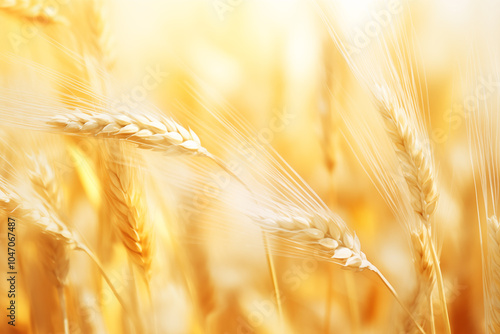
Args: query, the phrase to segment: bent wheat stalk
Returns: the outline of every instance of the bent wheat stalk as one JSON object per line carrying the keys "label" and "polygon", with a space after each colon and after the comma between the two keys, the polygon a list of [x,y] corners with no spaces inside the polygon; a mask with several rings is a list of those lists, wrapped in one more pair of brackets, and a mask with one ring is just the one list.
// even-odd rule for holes
{"label": "bent wheat stalk", "polygon": [[[331,36],[355,76],[371,91],[378,105],[379,112],[385,124],[385,128],[396,153],[400,168],[409,192],[389,188],[395,185],[393,177],[387,175],[385,167],[390,164],[380,160],[380,156],[384,154],[383,149],[375,147],[376,152],[366,152],[369,161],[376,163],[365,166],[374,175],[387,202],[410,231],[415,231],[413,211],[418,218],[416,231],[422,230],[419,225],[424,225],[430,234],[431,217],[436,209],[438,197],[431,151],[424,145],[426,136],[424,126],[417,111],[417,82],[413,71],[408,69],[408,64],[412,64],[414,60],[406,51],[405,47],[413,41],[408,38],[402,39],[395,28],[404,23],[399,17],[391,23],[391,27],[377,37],[377,43],[373,43],[356,55],[349,52],[349,45],[355,37],[350,29],[346,29],[342,22],[342,8],[334,2],[318,2],[317,5],[320,15],[327,25]],[[447,332],[451,332],[439,264],[433,243],[429,243],[441,301],[442,312]],[[349,124],[354,141],[360,143],[364,149],[375,146],[365,140],[354,137],[358,131],[355,124]],[[377,140],[369,130],[369,134],[357,133],[372,140]],[[411,200],[409,204],[402,200],[400,194]],[[411,216],[407,211],[407,204],[411,205]],[[424,268],[423,263],[416,268]]]}
{"label": "bent wheat stalk", "polygon": [[55,130],[68,134],[83,136],[92,136],[102,138],[116,139],[133,143],[140,148],[176,155],[192,155],[208,158],[238,181],[251,195],[253,191],[236,175],[230,169],[222,160],[208,152],[201,144],[200,139],[192,129],[188,130],[170,118],[143,114],[131,114],[89,113],[77,112],[54,116],[47,123]]}
{"label": "bent wheat stalk", "polygon": [[[255,131],[248,125],[247,121],[230,107],[224,106],[213,106],[195,91],[196,98],[200,103],[224,128],[228,130],[229,134],[216,132],[215,135],[220,143],[234,143],[231,147],[244,147],[245,151],[253,153],[250,161],[247,155],[241,157],[242,173],[248,172],[253,178],[244,178],[251,184],[253,192],[251,200],[255,201],[256,206],[243,209],[247,216],[270,237],[281,242],[274,244],[265,242],[265,246],[272,248],[273,252],[307,258],[315,258],[330,262],[355,271],[367,269],[376,273],[410,317],[413,317],[402,303],[394,289],[375,266],[370,263],[361,249],[360,242],[356,234],[351,232],[341,218],[331,212],[321,199],[279,154],[271,148],[263,145],[254,136]],[[254,173],[255,165],[259,163],[269,169],[264,172]],[[189,108],[182,108],[190,115]],[[248,170],[244,168],[249,161]],[[220,109],[224,110],[224,114],[220,113]],[[192,119],[196,122],[194,114]]]}
{"label": "bent wheat stalk", "polygon": [[[412,208],[423,223],[422,232],[430,235],[428,243],[437,280],[443,315],[447,332],[451,333],[442,277],[438,258],[431,240],[431,225],[430,220],[437,207],[438,195],[433,169],[432,160],[428,151],[405,114],[403,107],[399,106],[399,102],[392,96],[388,88],[379,86],[375,96],[378,103],[380,113],[384,121],[385,127],[398,158],[400,167],[410,192]],[[427,263],[421,263],[416,265],[417,270],[427,267]],[[419,277],[430,278],[422,273],[418,273]],[[417,262],[425,259],[417,256]],[[415,251],[419,254],[419,246]],[[423,293],[428,291],[418,290]],[[416,245],[412,239],[412,245]],[[432,280],[429,284],[434,283]]]}
{"label": "bent wheat stalk", "polygon": [[318,215],[312,216],[305,213],[288,214],[283,212],[274,214],[274,216],[254,217],[255,220],[259,221],[265,231],[272,234],[280,236],[297,243],[306,245],[316,250],[316,255],[330,260],[350,269],[359,270],[369,268],[371,264],[361,250],[360,242],[357,236],[349,231],[344,225],[340,218],[334,215],[330,216],[322,216]]}
{"label": "bent wheat stalk", "polygon": [[[366,256],[361,250],[360,241],[356,235],[349,231],[341,219],[335,215],[309,215],[296,211],[295,214],[286,214],[281,212],[271,216],[259,216],[253,217],[269,234],[276,235],[299,245],[305,245],[314,255],[342,266],[347,269],[358,271],[367,269],[373,272],[378,276],[413,322],[416,329],[422,333],[425,333],[423,329],[411,313],[401,301],[398,295],[392,286],[377,268],[367,260]],[[296,210],[289,210],[292,212]]]}

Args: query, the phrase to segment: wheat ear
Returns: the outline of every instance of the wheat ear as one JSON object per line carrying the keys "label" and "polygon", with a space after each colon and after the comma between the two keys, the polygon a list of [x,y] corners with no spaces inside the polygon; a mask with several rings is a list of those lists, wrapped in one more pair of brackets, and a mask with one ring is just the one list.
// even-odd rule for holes
{"label": "wheat ear", "polygon": [[252,217],[262,225],[264,230],[279,237],[284,236],[287,240],[291,240],[307,247],[311,247],[314,254],[320,258],[331,261],[344,267],[344,268],[356,271],[368,269],[376,274],[394,297],[413,322],[415,326],[421,333],[425,333],[411,312],[402,302],[394,288],[378,269],[378,268],[369,262],[364,254],[361,250],[361,245],[357,236],[348,230],[344,222],[337,215],[309,215],[296,210],[287,210],[291,212],[297,211],[292,215],[278,213],[272,216],[262,217]]}
{"label": "wheat ear", "polygon": [[390,95],[389,91],[385,89],[380,89],[381,92],[378,100],[380,104],[379,109],[381,115],[384,120],[385,126],[398,158],[402,172],[408,186],[412,200],[412,206],[414,210],[426,225],[430,228],[430,218],[437,208],[438,194],[431,159],[423,144],[413,128],[404,111]]}
{"label": "wheat ear", "polygon": [[62,17],[58,15],[55,7],[46,4],[45,1],[23,0],[0,0],[0,10],[2,10],[16,15],[23,18],[43,23],[61,23],[66,22]]}
{"label": "wheat ear", "polygon": [[0,185],[0,208],[1,208],[8,213],[13,215],[20,219],[27,221],[29,224],[41,229],[45,233],[49,234],[54,238],[60,240],[73,248],[75,247],[76,242],[72,234],[58,218],[45,208],[41,207],[35,208],[25,207],[21,202],[19,195],[6,189],[1,183]]}
{"label": "wheat ear", "polygon": [[302,244],[317,250],[319,255],[350,269],[357,270],[368,268],[370,264],[361,249],[358,237],[346,228],[343,223],[339,223],[341,218],[316,215],[311,217],[305,214],[298,213],[293,215],[288,215],[284,213],[278,213],[271,217],[254,217],[263,227],[266,232],[283,237],[288,240],[292,240],[299,244]]}
{"label": "wheat ear", "polygon": [[259,216],[252,218],[257,220],[264,230],[279,237],[284,236],[287,240],[291,240],[307,247],[312,247],[312,251],[319,257],[331,261],[344,267],[344,268],[356,271],[367,269],[373,272],[378,276],[413,322],[415,326],[421,333],[425,333],[411,312],[404,305],[393,287],[377,268],[367,260],[366,256],[361,250],[361,245],[357,236],[348,230],[344,222],[337,215],[310,215],[302,213],[298,210],[287,210],[291,212],[297,211],[292,215],[288,215],[283,213],[277,213],[273,216],[261,217]]}
{"label": "wheat ear", "polygon": [[207,150],[201,146],[201,143],[197,135],[191,130],[187,130],[183,127],[171,119],[163,117],[154,117],[150,115],[131,114],[125,115],[126,114],[117,115],[102,113],[87,114],[80,112],[70,114],[54,116],[48,123],[56,129],[65,133],[86,136],[91,136],[118,139],[132,142],[143,148],[171,153],[188,154],[207,155]]}
{"label": "wheat ear", "polygon": [[186,129],[172,119],[159,116],[135,114],[129,114],[87,113],[77,112],[52,117],[48,124],[55,129],[64,133],[83,136],[92,136],[104,138],[117,139],[133,143],[139,147],[169,154],[194,155],[205,157],[211,160],[239,182],[252,194],[251,190],[222,160],[208,152],[201,144],[200,140],[194,131]]}
{"label": "wheat ear", "polygon": [[144,196],[144,192],[141,188],[141,178],[138,170],[131,166],[132,160],[128,158],[123,146],[117,145],[110,145],[107,150],[102,168],[103,172],[102,178],[106,185],[104,192],[107,204],[111,210],[115,222],[116,230],[126,249],[133,262],[142,270],[147,281],[149,281],[151,266],[153,255],[153,238],[151,222],[148,216],[147,207]]}

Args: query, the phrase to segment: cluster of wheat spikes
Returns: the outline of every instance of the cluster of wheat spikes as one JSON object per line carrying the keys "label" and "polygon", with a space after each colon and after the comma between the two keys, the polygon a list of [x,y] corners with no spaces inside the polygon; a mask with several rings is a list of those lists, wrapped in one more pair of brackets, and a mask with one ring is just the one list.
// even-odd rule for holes
{"label": "cluster of wheat spikes", "polygon": [[[169,32],[168,53],[157,43],[159,57],[169,65],[169,78],[159,66],[146,66],[146,76],[138,81],[127,67],[134,58],[153,58],[147,48],[135,47],[130,56],[121,50],[127,47],[113,20],[129,22],[124,4],[98,0],[0,0],[0,29],[9,32],[0,41],[0,213],[2,236],[11,220],[17,223],[0,241],[16,265],[16,297],[1,291],[1,306],[16,304],[15,324],[2,320],[0,333],[387,333],[500,333],[500,91],[500,65],[488,46],[489,57],[471,56],[464,84],[465,112],[442,117],[458,131],[461,121],[467,126],[461,135],[469,145],[467,166],[459,170],[456,157],[463,158],[461,143],[449,153],[434,141],[432,99],[421,71],[411,8],[414,4],[376,10],[363,31],[353,22],[363,15],[341,0],[310,0],[298,12],[306,18],[291,32],[304,31],[308,41],[283,37],[286,53],[311,52],[311,58],[286,54],[287,62],[275,59],[270,67],[256,68],[233,62],[232,56],[246,53],[236,48],[230,56],[208,43],[198,43],[199,36],[180,41]],[[211,28],[235,24],[237,15],[250,15],[263,4],[213,1],[214,15],[223,19]],[[187,4],[142,4],[142,10],[161,8],[192,8]],[[262,77],[257,89],[246,89],[240,76]],[[293,102],[272,115],[261,109]],[[228,95],[235,108],[218,95],[218,87]],[[455,186],[456,174],[443,172],[457,167],[461,184]],[[121,80],[131,76],[129,92]],[[192,16],[202,25],[197,7]],[[179,66],[174,50],[184,56]],[[260,90],[277,93],[270,98]],[[469,224],[477,214],[478,224]],[[369,28],[380,25],[376,34]],[[256,29],[255,36],[267,37]]]}

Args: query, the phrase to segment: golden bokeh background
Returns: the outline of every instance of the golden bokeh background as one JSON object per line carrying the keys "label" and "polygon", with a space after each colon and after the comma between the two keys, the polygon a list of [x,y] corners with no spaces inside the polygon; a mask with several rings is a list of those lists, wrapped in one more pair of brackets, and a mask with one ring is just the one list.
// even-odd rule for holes
{"label": "golden bokeh background", "polygon": [[[365,85],[357,80],[333,41],[327,24],[321,18],[322,7],[314,1],[276,0],[103,1],[102,23],[89,15],[92,1],[51,0],[38,2],[63,20],[54,23],[24,17],[21,12],[7,9],[9,1],[0,1],[0,54],[30,60],[83,82],[82,64],[75,60],[93,47],[87,42],[93,28],[109,32],[111,49],[107,55],[114,61],[104,81],[111,87],[108,94],[115,107],[139,108],[149,103],[196,131],[209,151],[225,159],[231,159],[231,144],[216,132],[228,130],[215,120],[210,108],[224,114],[228,106],[251,126],[259,143],[274,148],[333,211],[339,214],[359,237],[364,252],[385,275],[406,304],[417,282],[406,232],[375,187],[357,157],[362,152],[352,147],[342,115],[376,108]],[[156,265],[151,305],[139,287],[139,316],[156,324],[148,333],[308,333],[330,333],[396,333],[403,311],[380,281],[370,273],[350,272],[325,261],[274,255],[275,267],[282,295],[283,319],[278,316],[273,287],[260,234],[252,227],[236,221],[230,229],[204,223],[204,212],[198,212],[190,225],[182,229],[177,206],[182,200],[175,192],[148,189],[166,193],[149,204],[161,207],[155,217],[178,222],[158,226]],[[499,39],[495,21],[500,9],[494,1],[452,0],[342,1],[339,24],[350,24],[355,43],[379,39],[389,27],[407,32],[415,61],[406,65],[418,75],[429,137],[433,151],[440,196],[435,221],[452,333],[485,333],[481,247],[476,199],[463,106],[467,93],[467,74],[472,61],[491,51],[478,40],[494,49]],[[71,333],[133,333],[122,310],[102,279],[97,279],[86,256],[71,254],[67,301]],[[43,277],[35,245],[30,243],[29,231],[18,239],[18,260],[24,274],[19,275],[17,321],[15,329],[2,320],[0,333],[64,333],[55,292],[33,293],[47,289],[47,281],[32,282],[34,277]],[[103,203],[91,172],[85,177],[85,166],[63,175],[67,218],[89,245],[97,247],[96,226]],[[46,86],[57,87],[53,80],[16,61],[0,61],[1,86],[21,91],[45,93]],[[16,154],[3,156],[18,167],[38,134],[28,127],[18,131],[0,123],[2,138]],[[110,237],[110,259],[103,261],[119,291],[126,294],[130,283],[125,252]],[[48,135],[34,151],[59,155],[63,145],[56,135]],[[71,159],[88,159],[91,171],[94,146],[86,152],[79,145]],[[0,284],[2,307],[5,311],[7,284],[4,278]],[[435,313],[438,332],[444,330],[437,305]],[[284,126],[272,127],[278,114]],[[197,292],[194,301],[186,286]],[[2,246],[1,265],[7,262]],[[22,119],[23,110],[12,110]],[[379,24],[380,32],[368,33]],[[6,244],[6,234],[2,234],[2,245]],[[16,171],[25,174],[20,166]]]}

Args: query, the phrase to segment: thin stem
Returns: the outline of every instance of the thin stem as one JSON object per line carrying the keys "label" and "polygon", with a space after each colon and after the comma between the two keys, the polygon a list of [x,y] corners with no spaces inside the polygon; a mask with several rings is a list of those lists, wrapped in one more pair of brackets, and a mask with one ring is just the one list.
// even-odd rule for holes
{"label": "thin stem", "polygon": [[153,312],[153,301],[151,293],[150,284],[149,280],[143,274],[144,278],[145,286],[148,299],[148,301],[149,307],[151,311],[150,314],[152,318],[153,329],[154,333],[157,333],[158,329],[157,328],[157,323],[156,314],[157,313]]}
{"label": "thin stem", "polygon": [[326,312],[325,321],[325,333],[329,333],[330,331],[330,322],[332,306],[333,294],[333,286],[332,279],[333,271],[331,267],[332,266],[328,266],[328,270],[327,268],[329,274],[327,278],[328,280],[327,284],[326,305],[325,304],[326,309],[325,314]]}
{"label": "thin stem", "polygon": [[275,291],[275,295],[278,312],[280,324],[281,327],[283,324],[283,317],[281,301],[281,297],[279,289],[278,280],[276,274],[274,263],[270,247],[269,246],[269,241],[266,232],[262,231],[263,240],[266,251],[266,256],[273,283],[273,287]]}
{"label": "thin stem", "polygon": [[[137,287],[135,273],[131,257],[129,255],[127,258],[127,262],[130,274],[131,279],[131,283],[130,296],[134,305],[138,306],[139,302],[138,301],[138,289]],[[138,311],[137,308],[136,311]]]}
{"label": "thin stem", "polygon": [[[446,333],[451,334],[451,329],[447,307],[444,289],[443,279],[439,264],[439,262],[432,240],[430,244],[431,253],[433,258],[433,263],[436,274],[437,281],[438,285],[438,290],[441,301],[441,306],[443,314],[444,321],[446,329]],[[431,235],[429,229],[427,229],[429,240],[431,240]]]}
{"label": "thin stem", "polygon": [[433,304],[432,291],[429,297],[429,306],[431,317],[431,328],[432,334],[436,334],[436,327],[435,329],[434,315]]}
{"label": "thin stem", "polygon": [[398,303],[402,308],[410,317],[414,323],[421,333],[425,334],[425,332],[421,326],[418,323],[414,317],[404,304],[403,304],[394,288],[392,286],[379,270],[374,266],[371,263],[368,267],[368,269],[372,271],[377,274],[377,275],[395,298]]}
{"label": "thin stem", "polygon": [[[138,289],[136,282],[136,278],[134,270],[133,262],[132,261],[131,256],[128,256],[127,259],[129,270],[131,277],[131,279],[129,283],[128,289],[131,301],[132,301],[133,309],[134,314],[138,316],[138,319],[141,319],[139,314],[140,310],[140,306],[138,294],[139,294]],[[142,323],[141,326],[139,327],[142,327]]]}
{"label": "thin stem", "polygon": [[[332,307],[333,295],[333,280],[328,278],[331,278],[333,274],[333,269],[329,265],[328,271],[329,275],[328,276],[326,300],[326,308],[325,313],[326,311],[325,324],[325,333],[330,333],[330,319]],[[334,183],[333,170],[329,170],[329,208],[333,208],[336,200],[334,187],[333,185]]]}
{"label": "thin stem", "polygon": [[64,332],[65,334],[69,334],[70,333],[69,328],[69,323],[67,315],[66,306],[66,299],[65,297],[64,286],[59,284],[57,288],[58,292],[61,309],[61,311],[63,316]]}
{"label": "thin stem", "polygon": [[118,292],[115,288],[110,279],[104,270],[100,262],[96,256],[85,246],[81,245],[77,245],[76,249],[78,249],[86,253],[96,265],[99,270],[100,273],[108,285],[115,297],[118,301],[119,303],[128,315],[133,317],[136,318],[137,316],[129,310],[124,301],[121,297]]}

